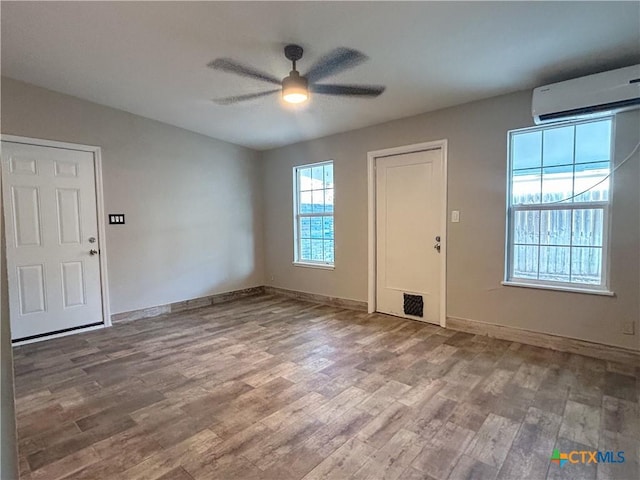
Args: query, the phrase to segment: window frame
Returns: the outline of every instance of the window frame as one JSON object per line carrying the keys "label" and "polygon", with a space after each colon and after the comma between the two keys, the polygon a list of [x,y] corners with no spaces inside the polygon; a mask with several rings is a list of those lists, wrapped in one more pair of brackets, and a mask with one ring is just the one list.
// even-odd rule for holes
{"label": "window frame", "polygon": [[[600,117],[581,120],[569,121],[509,130],[507,134],[507,158],[505,247],[504,279],[501,283],[506,286],[524,287],[611,296],[615,295],[610,289],[610,249],[611,229],[610,218],[614,187],[614,178],[615,116],[608,115]],[[609,149],[609,183],[608,200],[602,201],[559,203],[545,203],[513,205],[513,197],[512,193],[513,183],[513,138],[515,134],[544,131],[549,129],[570,126],[575,127],[579,125],[596,122],[609,120],[611,124],[611,133]],[[515,276],[513,272],[515,246],[513,225],[515,220],[516,212],[524,211],[567,210],[572,211],[585,209],[602,210],[603,216],[601,275],[601,284],[592,284],[523,278]],[[570,235],[569,251],[571,256],[573,242],[573,230]],[[575,183],[575,130],[574,133],[574,154],[573,163],[574,167],[573,176]],[[540,262],[540,254],[537,261]]]}
{"label": "window frame", "polygon": [[[293,176],[293,224],[294,246],[294,257],[292,262],[294,266],[306,267],[329,270],[335,269],[335,186],[335,165],[333,160],[325,160],[325,161],[293,166],[292,170]],[[334,207],[332,212],[299,213],[299,206],[300,186],[299,175],[300,170],[326,165],[330,165],[334,168],[333,173],[333,185]],[[300,217],[327,217],[332,216],[334,222],[333,249],[334,257],[334,261],[330,262],[313,260],[304,260],[300,258],[301,252],[300,221]],[[323,190],[328,190],[324,187]]]}

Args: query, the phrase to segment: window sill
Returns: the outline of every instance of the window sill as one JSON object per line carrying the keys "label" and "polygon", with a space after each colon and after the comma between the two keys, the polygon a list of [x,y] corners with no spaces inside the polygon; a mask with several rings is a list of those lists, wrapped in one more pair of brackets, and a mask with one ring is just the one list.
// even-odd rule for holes
{"label": "window sill", "polygon": [[334,270],[334,265],[316,263],[296,262],[295,261],[291,263],[295,266],[300,267],[302,267],[319,269],[328,270]]}
{"label": "window sill", "polygon": [[585,288],[566,286],[562,286],[539,284],[530,283],[515,281],[502,281],[501,285],[508,286],[530,288],[548,290],[562,291],[566,292],[579,293],[612,297],[616,295],[614,292],[607,290],[600,290]]}

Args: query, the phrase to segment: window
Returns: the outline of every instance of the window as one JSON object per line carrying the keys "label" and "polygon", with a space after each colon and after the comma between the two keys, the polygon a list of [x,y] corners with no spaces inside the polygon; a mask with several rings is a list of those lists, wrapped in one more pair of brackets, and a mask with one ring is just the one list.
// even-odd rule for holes
{"label": "window", "polygon": [[607,291],[607,276],[606,267],[612,145],[612,118],[512,131],[509,135],[509,162],[507,260],[506,276],[507,283],[526,284]]}
{"label": "window", "polygon": [[334,266],[334,199],[333,164],[332,161],[294,167],[294,212],[295,263],[323,266]]}

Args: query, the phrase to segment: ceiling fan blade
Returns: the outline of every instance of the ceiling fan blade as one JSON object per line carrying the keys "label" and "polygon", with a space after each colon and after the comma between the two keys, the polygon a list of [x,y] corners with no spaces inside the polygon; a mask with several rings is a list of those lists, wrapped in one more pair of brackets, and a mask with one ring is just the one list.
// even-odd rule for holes
{"label": "ceiling fan blade", "polygon": [[271,75],[260,71],[252,67],[247,66],[234,61],[234,60],[226,58],[220,58],[214,60],[207,64],[208,67],[214,69],[236,74],[280,85],[282,80],[278,79]]}
{"label": "ceiling fan blade", "polygon": [[341,85],[319,84],[314,84],[310,86],[310,90],[315,93],[331,95],[357,96],[372,97],[376,97],[383,93],[386,87],[382,86],[351,85]]}
{"label": "ceiling fan blade", "polygon": [[359,51],[343,47],[339,47],[327,54],[314,64],[308,72],[304,75],[310,83],[314,82],[353,67],[367,60],[369,58]]}
{"label": "ceiling fan blade", "polygon": [[261,97],[276,93],[281,91],[281,89],[276,89],[257,93],[242,95],[228,97],[215,99],[212,99],[213,102],[222,105],[229,105],[244,101],[250,100]]}

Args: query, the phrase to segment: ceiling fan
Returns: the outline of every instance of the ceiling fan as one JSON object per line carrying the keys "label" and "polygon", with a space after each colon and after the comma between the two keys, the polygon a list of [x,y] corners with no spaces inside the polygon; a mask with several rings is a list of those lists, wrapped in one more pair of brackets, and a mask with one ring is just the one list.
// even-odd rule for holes
{"label": "ceiling fan", "polygon": [[328,95],[352,96],[361,97],[376,97],[385,91],[385,86],[367,85],[349,85],[319,84],[318,81],[353,67],[367,60],[367,56],[356,50],[344,47],[337,48],[323,57],[304,75],[300,75],[296,68],[296,62],[303,57],[303,48],[294,44],[285,46],[284,51],[285,57],[292,62],[292,69],[288,76],[281,80],[269,74],[227,58],[215,59],[206,65],[210,68],[256,79],[280,86],[274,89],[250,94],[213,99],[215,103],[222,105],[228,105],[261,97],[280,92],[284,101],[295,104],[305,102],[309,97],[309,92]]}

